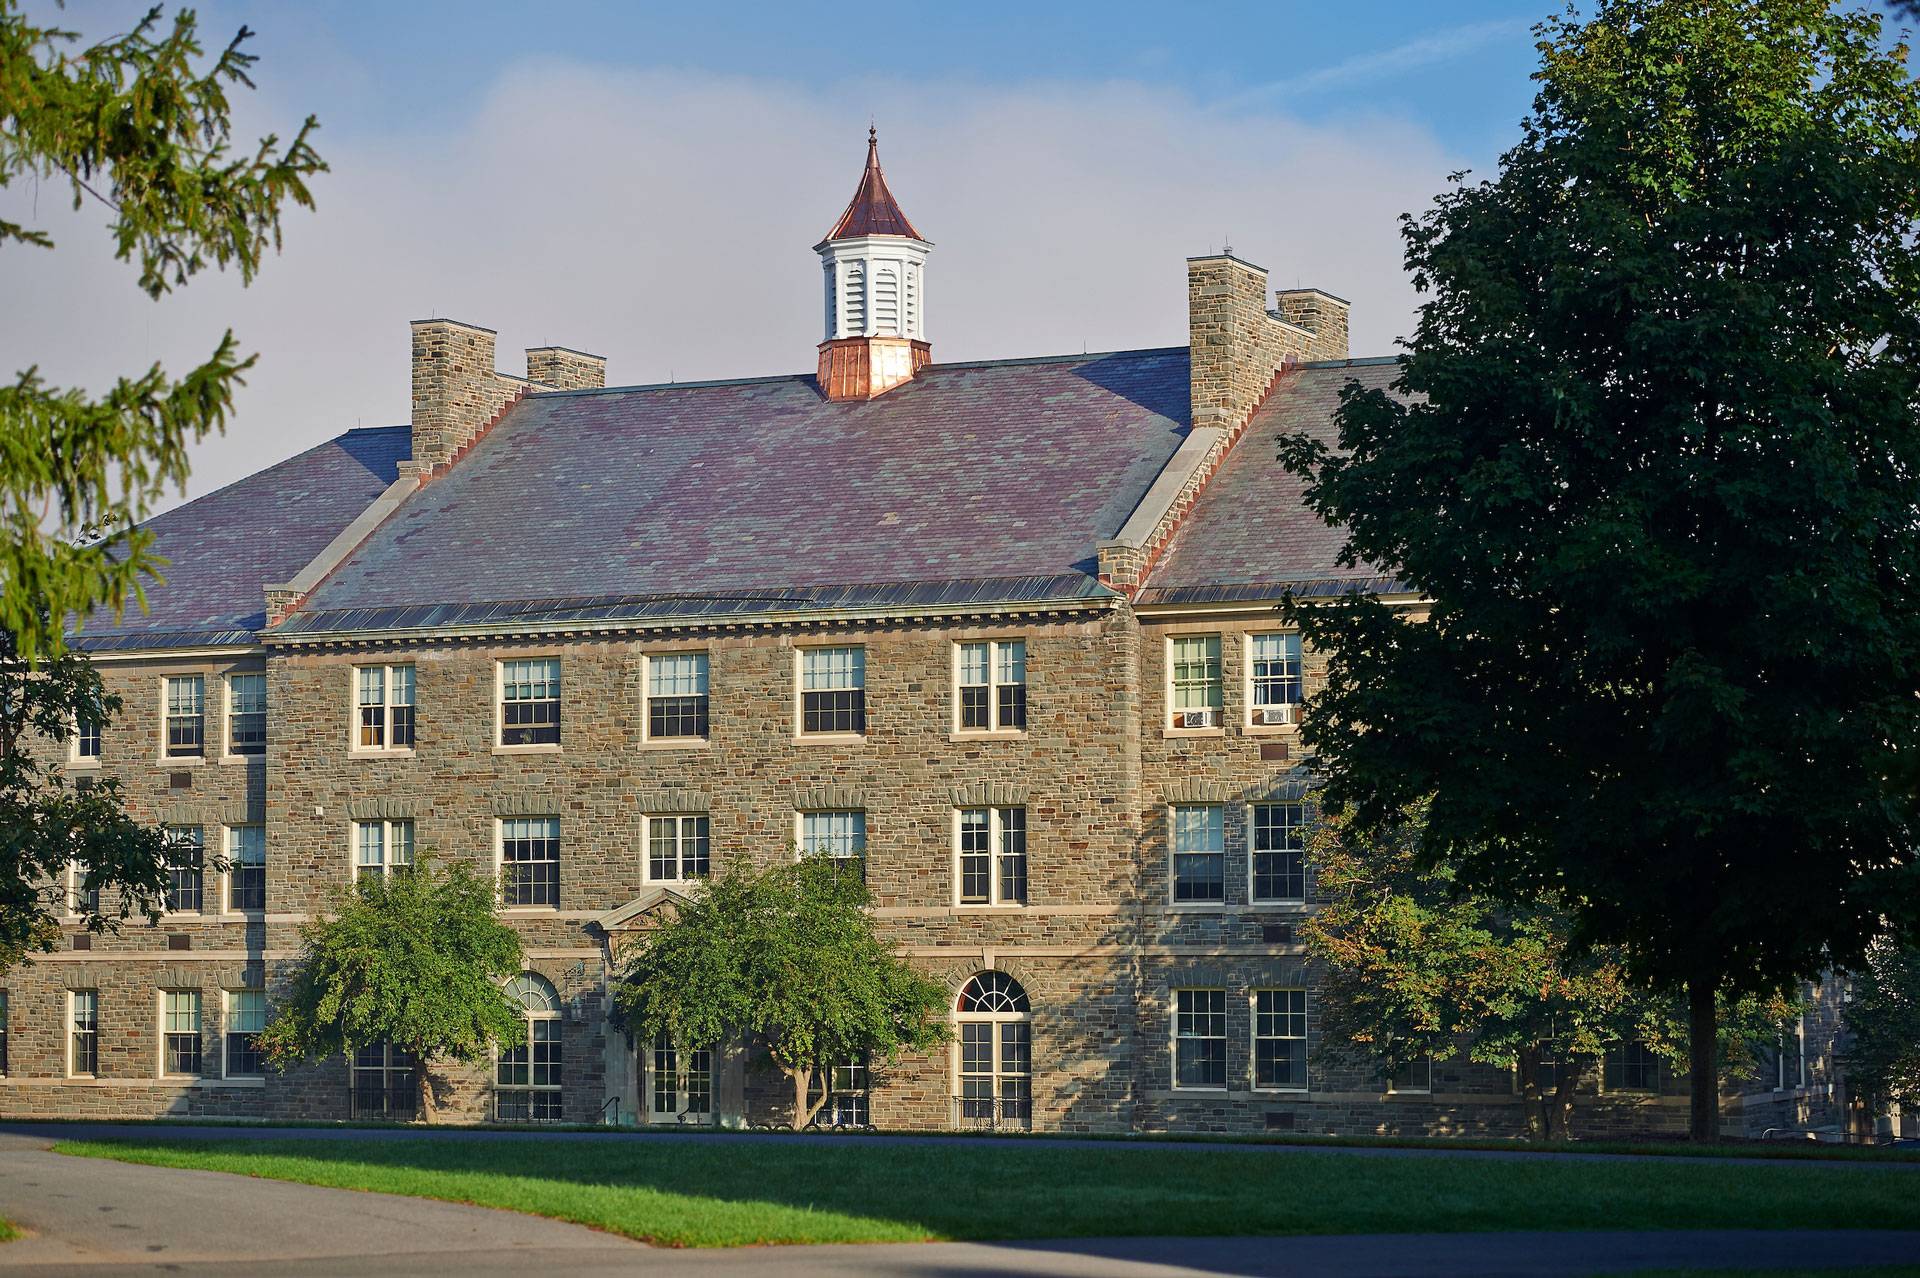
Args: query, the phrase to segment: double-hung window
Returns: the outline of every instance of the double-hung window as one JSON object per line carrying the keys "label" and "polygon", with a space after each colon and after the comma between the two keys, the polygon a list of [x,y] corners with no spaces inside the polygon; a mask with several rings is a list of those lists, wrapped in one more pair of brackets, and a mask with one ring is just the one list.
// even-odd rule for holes
{"label": "double-hung window", "polygon": [[228,911],[258,911],[265,909],[266,867],[265,831],[261,825],[240,825],[227,828],[228,888]]}
{"label": "double-hung window", "polygon": [[264,1057],[258,1042],[258,1035],[266,1028],[266,995],[263,989],[242,989],[228,992],[226,996],[225,1035],[225,1077],[252,1077],[264,1074]]}
{"label": "double-hung window", "polygon": [[649,655],[646,659],[646,731],[648,740],[702,740],[709,736],[709,657],[705,651]]}
{"label": "double-hung window", "polygon": [[98,1072],[99,999],[97,990],[71,990],[69,994],[70,1042],[69,1074],[73,1076],[95,1076]]}
{"label": "double-hung window", "polygon": [[1027,711],[1026,653],[1024,640],[967,642],[957,645],[956,688],[957,728],[967,732],[993,731],[1016,732],[1026,729]]}
{"label": "double-hung window", "polygon": [[801,732],[806,735],[827,734],[837,735],[864,734],[866,726],[866,709],[864,688],[864,648],[850,646],[846,647],[800,649],[799,653],[801,696]]}
{"label": "double-hung window", "polygon": [[823,856],[833,859],[841,869],[863,877],[866,840],[866,814],[862,811],[843,811],[803,812],[800,819],[800,851],[803,856]]}
{"label": "double-hung window", "polygon": [[656,1036],[652,1046],[648,1094],[648,1119],[652,1122],[707,1122],[713,1112],[713,1052],[705,1049],[683,1050],[664,1032]]}
{"label": "double-hung window", "polygon": [[69,897],[69,913],[75,915],[98,914],[101,904],[101,890],[97,884],[89,884],[88,880],[91,873],[91,867],[85,862],[76,860],[69,867],[70,892]]}
{"label": "double-hung window", "polygon": [[1227,1027],[1225,990],[1216,989],[1182,989],[1175,992],[1174,1043],[1174,1087],[1182,1088],[1223,1089],[1227,1086]]}
{"label": "double-hung window", "polygon": [[1222,903],[1225,898],[1225,853],[1224,808],[1217,804],[1187,806],[1176,806],[1171,809],[1172,851],[1172,898],[1175,903]]}
{"label": "double-hung window", "polygon": [[1430,1054],[1412,1059],[1387,1074],[1387,1091],[1396,1094],[1430,1094],[1432,1090],[1432,1077],[1433,1059]]}
{"label": "double-hung window", "polygon": [[1657,1092],[1660,1086],[1659,1057],[1641,1040],[1626,1040],[1607,1052],[1604,1063],[1604,1082],[1609,1090],[1626,1091]]}
{"label": "double-hung window", "polygon": [[164,681],[164,732],[163,752],[166,758],[204,757],[205,731],[205,681],[202,675],[167,677]]}
{"label": "double-hung window", "polygon": [[227,676],[227,754],[237,756],[263,755],[266,749],[266,677],[264,673],[232,673]]}
{"label": "double-hung window", "polygon": [[538,907],[557,908],[560,901],[560,823],[557,817],[505,818],[500,822],[501,888],[503,905],[510,907]]}
{"label": "double-hung window", "polygon": [[356,821],[353,827],[354,857],[354,876],[356,882],[387,877],[394,873],[411,869],[414,863],[414,822],[408,819]]}
{"label": "double-hung window", "polygon": [[1268,633],[1251,635],[1248,642],[1248,718],[1251,727],[1272,727],[1295,722],[1302,697],[1302,682],[1300,636],[1296,633]]}
{"label": "double-hung window", "polygon": [[165,828],[169,839],[167,862],[168,881],[166,895],[166,908],[170,913],[198,913],[204,907],[204,828],[200,826],[170,826]]}
{"label": "double-hung window", "polygon": [[1219,727],[1222,702],[1221,642],[1218,635],[1173,636],[1168,641],[1170,726],[1177,729],[1209,729]]}
{"label": "double-hung window", "polygon": [[1013,905],[1027,903],[1027,833],[1026,810],[1020,807],[959,809],[957,816],[958,898],[961,905]]}
{"label": "double-hung window", "polygon": [[710,871],[710,821],[707,815],[661,815],[648,817],[648,880],[654,882],[682,882],[706,877]]}
{"label": "double-hung window", "polygon": [[1253,1011],[1254,1082],[1256,1089],[1304,1091],[1307,1086],[1306,991],[1297,989],[1256,990]]}
{"label": "double-hung window", "polygon": [[8,1035],[9,997],[7,991],[0,990],[0,1077],[4,1077],[8,1072]]}
{"label": "double-hung window", "polygon": [[358,720],[354,748],[363,751],[408,750],[413,748],[415,740],[415,667],[409,664],[356,667],[355,677]]}
{"label": "double-hung window", "polygon": [[167,1075],[196,1076],[202,1072],[201,1024],[201,993],[196,990],[180,991],[163,991],[164,1030],[162,1072]]}
{"label": "double-hung window", "polygon": [[103,746],[103,719],[98,713],[83,713],[77,716],[73,748],[73,760],[78,763],[97,763],[101,758]]}
{"label": "double-hung window", "polygon": [[559,658],[503,660],[500,665],[500,744],[504,746],[560,744],[561,676]]}
{"label": "double-hung window", "polygon": [[524,1036],[512,1046],[501,1049],[496,1062],[495,1117],[501,1122],[552,1122],[562,1118],[564,1048],[560,1001],[552,985],[537,974],[529,972],[513,979],[507,986],[506,995],[522,1009]]}
{"label": "double-hung window", "polygon": [[1256,904],[1302,902],[1305,894],[1304,851],[1304,805],[1297,803],[1255,804],[1251,810],[1251,901]]}
{"label": "double-hung window", "polygon": [[870,1078],[868,1060],[864,1057],[856,1057],[830,1067],[828,1085],[828,1102],[817,1121],[832,1127],[865,1127],[870,1125]]}

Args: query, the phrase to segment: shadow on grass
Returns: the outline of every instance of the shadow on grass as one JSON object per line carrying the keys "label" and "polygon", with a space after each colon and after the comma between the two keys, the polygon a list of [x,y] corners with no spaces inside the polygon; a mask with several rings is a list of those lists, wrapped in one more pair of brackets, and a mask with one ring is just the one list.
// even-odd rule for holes
{"label": "shadow on grass", "polygon": [[692,1141],[646,1135],[604,1141],[273,1139],[167,1141],[158,1140],[62,1141],[59,1152],[450,1200],[532,1212],[670,1246],[726,1246],[767,1243],[1070,1239],[1111,1237],[1655,1229],[1920,1229],[1920,1198],[1909,1175],[1851,1174],[1830,1166],[1641,1162],[1575,1162],[1457,1158],[1388,1159],[1236,1148],[1068,1147],[1024,1143],[999,1145]]}

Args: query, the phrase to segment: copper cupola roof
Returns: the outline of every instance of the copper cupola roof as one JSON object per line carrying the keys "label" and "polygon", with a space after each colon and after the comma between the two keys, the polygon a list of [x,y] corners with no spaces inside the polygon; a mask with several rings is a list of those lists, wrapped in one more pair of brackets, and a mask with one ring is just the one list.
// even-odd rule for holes
{"label": "copper cupola roof", "polygon": [[850,203],[822,242],[878,235],[899,236],[918,240],[922,238],[901,209],[888,188],[877,155],[877,128],[870,127],[866,165],[859,185]]}

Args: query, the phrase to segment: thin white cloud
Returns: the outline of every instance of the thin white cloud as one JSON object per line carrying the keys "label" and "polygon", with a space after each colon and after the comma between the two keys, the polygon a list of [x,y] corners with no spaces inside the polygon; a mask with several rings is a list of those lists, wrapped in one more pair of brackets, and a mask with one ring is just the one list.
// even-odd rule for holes
{"label": "thin white cloud", "polygon": [[1531,18],[1516,18],[1475,23],[1431,32],[1402,44],[1349,57],[1338,62],[1259,85],[1235,95],[1219,104],[1222,109],[1233,109],[1303,97],[1313,93],[1379,81],[1418,68],[1443,63],[1528,31],[1535,21]]}

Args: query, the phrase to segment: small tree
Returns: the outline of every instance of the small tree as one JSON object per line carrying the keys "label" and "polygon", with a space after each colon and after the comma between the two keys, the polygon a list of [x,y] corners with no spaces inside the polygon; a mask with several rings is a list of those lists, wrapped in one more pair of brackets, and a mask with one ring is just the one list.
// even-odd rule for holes
{"label": "small tree", "polygon": [[945,991],[894,954],[874,933],[864,884],[825,857],[808,857],[756,871],[744,867],[717,875],[700,886],[676,917],[657,930],[627,965],[615,991],[616,1005],[630,1031],[644,1041],[663,1033],[679,1045],[704,1046],[743,1040],[755,1041],[794,1087],[793,1129],[804,1129],[826,1103],[832,1065],[858,1058],[891,1062],[904,1050],[926,1050],[945,1040]]}
{"label": "small tree", "polygon": [[[75,899],[90,931],[111,931],[136,914],[157,922],[165,904],[169,842],[164,830],[138,823],[125,812],[117,780],[103,776],[84,789],[74,786],[61,766],[44,761],[48,751],[63,759],[79,722],[104,729],[121,707],[120,699],[106,691],[89,660],[69,652],[29,667],[9,630],[0,625],[0,973],[32,951],[51,951],[59,934],[58,916],[64,913],[70,870],[77,873]],[[114,889],[117,898],[109,908],[105,889]]]}
{"label": "small tree", "polygon": [[[1306,923],[1303,937],[1326,974],[1320,1029],[1336,1054],[1377,1064],[1388,1075],[1424,1057],[1442,1057],[1463,1048],[1471,1061],[1513,1069],[1525,1103],[1526,1131],[1531,1138],[1570,1139],[1579,1079],[1601,1064],[1608,1049],[1637,1040],[1675,1070],[1687,1068],[1685,1005],[1673,992],[1650,989],[1632,979],[1618,951],[1575,948],[1565,912],[1546,902],[1519,909],[1462,887],[1448,866],[1424,866],[1417,855],[1427,807],[1420,802],[1383,830],[1364,831],[1340,814],[1318,820],[1309,844],[1318,889],[1328,900]],[[1722,1010],[1723,1059],[1729,1077],[1753,1070],[1753,1047],[1774,1042],[1782,1019],[1793,1010],[1781,1000],[1748,998]],[[1558,1066],[1550,1088],[1546,1080],[1548,1063]]]}
{"label": "small tree", "polygon": [[1846,1067],[1856,1092],[1872,1098],[1879,1105],[1899,1104],[1903,1109],[1920,1109],[1920,947],[1898,945],[1884,937],[1873,948],[1855,979],[1854,996],[1843,1018],[1852,1040],[1845,1052]]}
{"label": "small tree", "polygon": [[433,1057],[451,1057],[470,1063],[483,1059],[491,1048],[517,1041],[523,1032],[521,1013],[504,993],[503,983],[523,968],[519,936],[494,915],[495,884],[455,862],[443,870],[424,860],[415,870],[368,880],[336,895],[331,915],[302,926],[303,951],[294,985],[260,1038],[265,1057],[276,1069],[385,1042],[407,1048],[417,1060],[420,1115],[431,1123],[433,1108],[428,1062]]}

